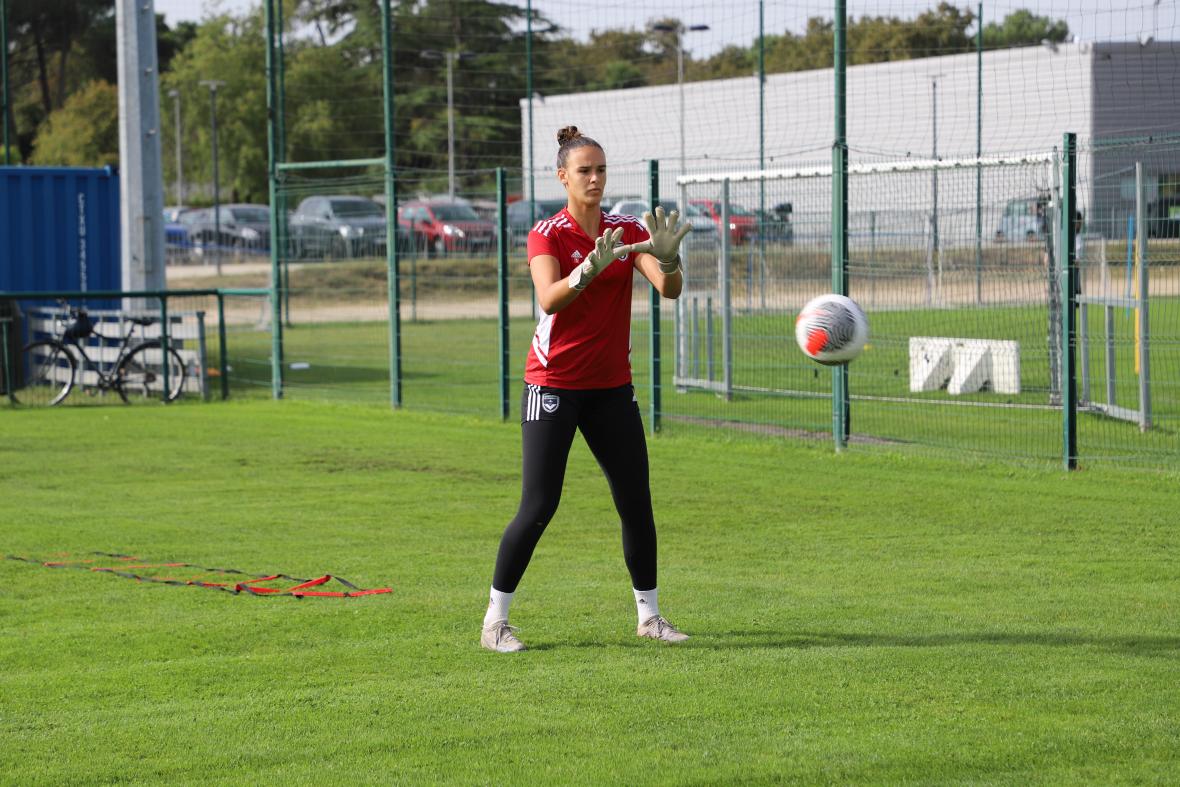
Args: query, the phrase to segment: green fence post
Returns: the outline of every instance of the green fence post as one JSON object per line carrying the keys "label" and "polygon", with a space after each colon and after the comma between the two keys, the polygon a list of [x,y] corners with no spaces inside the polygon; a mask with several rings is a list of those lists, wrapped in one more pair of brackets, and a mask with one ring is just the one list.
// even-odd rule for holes
{"label": "green fence post", "polygon": [[162,400],[166,405],[168,402],[169,382],[169,372],[168,353],[169,349],[168,322],[168,305],[166,292],[160,292],[158,295],[160,303],[161,327],[160,341],[162,357],[161,358],[163,387],[162,392]]}
{"label": "green fence post", "polygon": [[[834,57],[835,137],[832,152],[832,173],[831,275],[833,292],[848,296],[848,152],[846,136],[846,0],[836,0],[834,20]],[[832,430],[836,451],[846,448],[850,425],[847,363],[832,368]]]}
{"label": "green fence post", "polygon": [[383,64],[382,71],[384,156],[382,160],[384,175],[384,188],[386,197],[387,279],[389,310],[390,378],[391,384],[390,399],[392,408],[400,408],[403,403],[402,348],[400,309],[400,252],[397,240],[397,217],[398,205],[396,185],[395,104],[393,61],[393,19],[390,0],[381,0],[381,11]]}
{"label": "green fence post", "polygon": [[0,371],[3,371],[3,376],[5,387],[5,391],[11,403],[15,405],[14,389],[15,385],[10,362],[10,358],[8,348],[8,332],[9,318],[0,318],[0,351],[3,355],[2,360],[3,365],[0,367]]}
{"label": "green fence post", "polygon": [[508,247],[506,205],[506,174],[503,167],[498,167],[496,171],[498,239],[497,250],[499,314],[499,353],[500,411],[502,420],[507,420],[509,416],[510,330],[508,268]]}
{"label": "green fence post", "polygon": [[1070,470],[1077,468],[1077,437],[1076,300],[1078,275],[1075,244],[1076,228],[1074,217],[1076,201],[1076,133],[1067,133],[1063,135],[1061,208],[1059,212],[1061,247],[1058,252],[1063,263],[1061,280],[1062,328],[1062,367],[1063,455],[1065,469]]}
{"label": "green fence post", "polygon": [[270,287],[272,341],[271,345],[272,391],[273,398],[281,399],[283,395],[283,334],[281,297],[283,293],[279,243],[280,234],[279,215],[280,204],[278,186],[281,152],[278,147],[279,130],[277,57],[275,49],[276,27],[275,0],[266,0],[265,7],[267,45],[265,56],[267,82],[266,93],[268,114],[267,131],[268,157],[268,187],[271,209],[270,216],[270,258],[271,264]]}
{"label": "green fence post", "polygon": [[[649,314],[650,318],[649,347],[651,386],[649,419],[651,432],[654,434],[660,430],[661,396],[661,294],[652,286],[649,293]],[[648,171],[650,204],[653,211],[660,201],[659,165],[658,160],[649,160]]]}
{"label": "green fence post", "polygon": [[227,332],[225,320],[224,295],[219,289],[217,293],[218,313],[218,326],[220,355],[219,362],[221,397],[224,402],[229,396]]}

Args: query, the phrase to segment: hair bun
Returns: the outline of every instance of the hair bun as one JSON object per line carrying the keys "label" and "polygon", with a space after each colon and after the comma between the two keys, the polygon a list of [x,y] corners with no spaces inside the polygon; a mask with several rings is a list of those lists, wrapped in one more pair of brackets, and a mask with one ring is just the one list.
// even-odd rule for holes
{"label": "hair bun", "polygon": [[568,126],[558,130],[557,139],[559,146],[563,146],[573,140],[583,136],[576,126]]}

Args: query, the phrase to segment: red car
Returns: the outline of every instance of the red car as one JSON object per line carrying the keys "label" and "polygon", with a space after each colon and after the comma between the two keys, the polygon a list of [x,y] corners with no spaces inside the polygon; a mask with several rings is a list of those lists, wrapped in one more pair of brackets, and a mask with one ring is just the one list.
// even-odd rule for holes
{"label": "red car", "polygon": [[411,232],[417,247],[430,255],[441,255],[457,252],[476,252],[489,253],[495,245],[496,229],[494,224],[479,217],[466,202],[436,201],[412,201],[399,206],[398,214],[399,224]]}
{"label": "red car", "polygon": [[[729,208],[729,230],[731,243],[743,244],[757,237],[757,217],[752,211],[738,204],[730,203]],[[718,232],[722,229],[721,225],[722,203],[717,200],[690,200],[690,203],[701,208],[712,220],[718,226]]]}

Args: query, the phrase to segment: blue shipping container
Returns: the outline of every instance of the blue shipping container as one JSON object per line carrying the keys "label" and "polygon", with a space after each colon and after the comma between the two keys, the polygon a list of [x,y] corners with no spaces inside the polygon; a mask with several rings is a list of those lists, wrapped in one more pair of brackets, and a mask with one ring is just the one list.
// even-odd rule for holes
{"label": "blue shipping container", "polygon": [[115,169],[14,167],[0,167],[0,292],[120,290],[122,283],[120,240],[119,177]]}

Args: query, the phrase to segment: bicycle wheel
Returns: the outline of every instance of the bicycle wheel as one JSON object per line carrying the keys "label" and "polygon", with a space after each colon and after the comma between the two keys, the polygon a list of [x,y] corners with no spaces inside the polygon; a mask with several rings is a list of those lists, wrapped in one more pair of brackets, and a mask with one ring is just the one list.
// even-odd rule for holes
{"label": "bicycle wheel", "polygon": [[[162,347],[159,341],[148,341],[137,346],[120,362],[115,375],[115,387],[123,401],[130,404],[159,401],[163,390],[164,374],[162,359]],[[169,389],[167,401],[174,401],[181,393],[186,375],[185,364],[177,351],[169,346],[168,353],[168,383]]]}
{"label": "bicycle wheel", "polygon": [[70,393],[75,379],[76,361],[61,343],[49,340],[38,340],[28,344],[23,348],[19,365],[16,370],[13,397],[17,403],[29,406],[51,406],[59,404]]}

